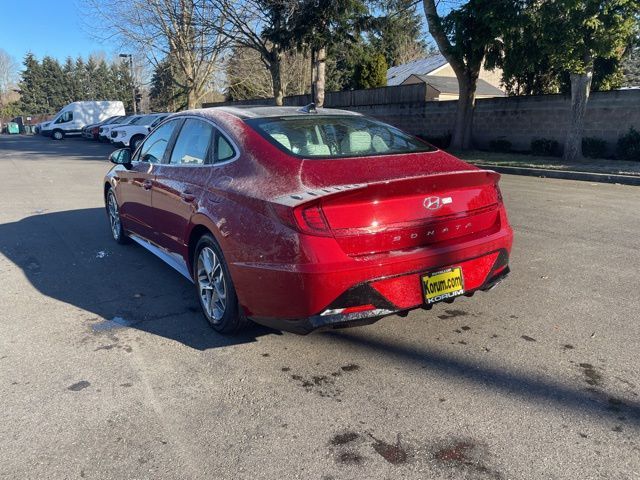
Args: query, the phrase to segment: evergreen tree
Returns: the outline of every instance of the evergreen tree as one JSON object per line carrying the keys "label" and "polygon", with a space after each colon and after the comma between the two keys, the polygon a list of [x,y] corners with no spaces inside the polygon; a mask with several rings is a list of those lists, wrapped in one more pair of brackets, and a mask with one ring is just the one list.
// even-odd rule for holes
{"label": "evergreen tree", "polygon": [[115,96],[115,82],[112,81],[111,73],[109,68],[104,60],[100,60],[96,67],[93,79],[93,83],[95,90],[95,100],[112,100]]}
{"label": "evergreen tree", "polygon": [[75,62],[74,75],[77,90],[76,93],[75,101],[79,101],[88,100],[89,98],[88,92],[89,88],[89,78],[84,60],[82,57],[78,57]]}
{"label": "evergreen tree", "polygon": [[68,87],[62,68],[57,60],[49,56],[45,56],[42,61],[42,71],[44,82],[43,84],[45,93],[47,95],[52,111],[57,111],[67,104],[69,96]]}
{"label": "evergreen tree", "polygon": [[153,111],[177,111],[187,107],[187,95],[185,89],[179,85],[184,83],[176,81],[176,77],[180,75],[177,70],[172,64],[171,59],[166,59],[158,64],[154,70],[151,82],[150,97],[150,106]]}
{"label": "evergreen tree", "polygon": [[373,47],[384,55],[387,65],[394,66],[409,62],[420,58],[424,58],[427,54],[427,46],[424,41],[423,22],[423,16],[418,12],[416,2],[412,0],[399,0],[381,1],[374,2],[379,4],[382,14],[371,21],[370,42]]}
{"label": "evergreen tree", "polygon": [[133,92],[134,84],[129,65],[125,62],[119,62],[112,67],[112,69],[115,73],[116,97],[113,99],[123,101],[126,111],[133,112]]}
{"label": "evergreen tree", "polygon": [[86,76],[86,84],[84,90],[84,95],[86,99],[97,99],[98,97],[100,87],[97,81],[96,74],[98,67],[98,63],[94,57],[90,56],[85,66]]}
{"label": "evergreen tree", "polygon": [[48,99],[44,90],[44,82],[43,73],[41,65],[32,53],[28,53],[25,57],[23,64],[24,68],[19,86],[21,93],[20,106],[20,110],[29,114],[35,114],[50,113],[53,109],[50,107]]}
{"label": "evergreen tree", "polygon": [[66,90],[67,94],[66,103],[74,102],[80,95],[80,86],[77,78],[75,74],[76,73],[74,60],[68,56],[62,69],[64,80],[67,86]]}
{"label": "evergreen tree", "polygon": [[386,86],[386,80],[387,64],[384,55],[381,53],[371,53],[364,56],[355,71],[356,87],[360,89],[373,88]]}

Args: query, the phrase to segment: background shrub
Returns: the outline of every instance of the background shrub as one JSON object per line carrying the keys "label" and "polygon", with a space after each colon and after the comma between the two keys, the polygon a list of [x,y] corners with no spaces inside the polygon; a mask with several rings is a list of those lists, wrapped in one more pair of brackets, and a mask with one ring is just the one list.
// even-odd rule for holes
{"label": "background shrub", "polygon": [[494,139],[489,142],[489,150],[496,152],[507,153],[511,151],[512,147],[512,143],[505,139]]}
{"label": "background shrub", "polygon": [[607,151],[607,145],[606,141],[598,138],[590,137],[586,137],[582,139],[582,152],[585,157],[594,158],[605,158]]}
{"label": "background shrub", "polygon": [[561,156],[561,151],[560,146],[558,141],[550,139],[542,138],[538,138],[531,141],[531,154],[539,156]]}
{"label": "background shrub", "polygon": [[620,137],[617,143],[617,157],[623,160],[640,161],[640,133],[632,127],[628,132]]}

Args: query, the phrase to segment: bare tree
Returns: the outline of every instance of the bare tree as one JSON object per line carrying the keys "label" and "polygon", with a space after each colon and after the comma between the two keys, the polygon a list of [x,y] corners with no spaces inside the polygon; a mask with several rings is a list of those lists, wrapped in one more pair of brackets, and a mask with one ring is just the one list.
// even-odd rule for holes
{"label": "bare tree", "polygon": [[180,72],[175,81],[187,94],[188,109],[197,107],[199,100],[203,97],[227,46],[228,38],[220,33],[224,26],[226,20],[214,3],[207,0],[89,0],[89,7],[87,14],[100,22],[100,31],[108,32],[108,38],[116,37],[120,40],[123,47],[133,50],[125,53],[144,52],[148,60],[156,67],[165,58],[171,58]]}
{"label": "bare tree", "polygon": [[[240,46],[236,46],[232,51],[226,66],[227,93],[229,98],[235,100],[240,100],[256,98],[271,98],[273,94],[273,85],[270,71],[266,68],[260,68],[261,63],[259,51]],[[304,50],[293,49],[284,53],[281,64],[281,83],[283,95],[298,95],[307,93],[310,85],[310,58],[308,52]]]}
{"label": "bare tree", "polygon": [[261,62],[270,73],[274,100],[277,106],[283,104],[284,91],[282,65],[286,51],[292,47],[294,41],[292,33],[293,26],[297,20],[297,16],[299,4],[296,0],[210,0],[226,17],[228,27],[225,31],[226,36],[240,46],[254,50],[259,54]]}
{"label": "bare tree", "polygon": [[12,97],[12,88],[16,85],[18,76],[18,65],[14,58],[4,50],[0,48],[0,108],[5,105],[5,101],[8,97]]}

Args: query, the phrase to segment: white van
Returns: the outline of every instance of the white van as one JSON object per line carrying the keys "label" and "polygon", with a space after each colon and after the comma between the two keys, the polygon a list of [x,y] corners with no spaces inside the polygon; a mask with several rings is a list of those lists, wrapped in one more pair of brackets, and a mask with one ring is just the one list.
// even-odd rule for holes
{"label": "white van", "polygon": [[62,108],[53,118],[50,122],[46,122],[40,126],[40,131],[42,135],[51,137],[57,140],[61,140],[68,135],[80,135],[85,126],[103,121],[110,117],[125,114],[124,104],[120,101],[80,101],[71,103]]}

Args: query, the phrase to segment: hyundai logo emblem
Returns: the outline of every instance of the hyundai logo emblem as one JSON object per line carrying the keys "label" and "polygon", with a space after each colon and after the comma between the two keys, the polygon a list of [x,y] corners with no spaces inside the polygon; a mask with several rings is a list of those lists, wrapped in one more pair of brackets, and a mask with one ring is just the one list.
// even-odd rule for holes
{"label": "hyundai logo emblem", "polygon": [[435,210],[440,209],[442,205],[440,197],[432,196],[433,197],[428,197],[424,200],[423,204],[425,208],[431,210]]}

